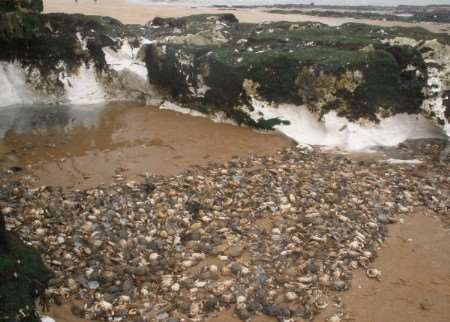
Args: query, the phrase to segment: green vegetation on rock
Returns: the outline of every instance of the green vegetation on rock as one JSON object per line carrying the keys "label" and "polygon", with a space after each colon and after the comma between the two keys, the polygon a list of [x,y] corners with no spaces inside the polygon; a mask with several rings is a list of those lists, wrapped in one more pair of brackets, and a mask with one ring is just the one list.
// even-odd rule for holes
{"label": "green vegetation on rock", "polygon": [[1,0],[0,3],[0,12],[8,12],[21,11],[42,12],[43,10],[43,1],[41,0]]}
{"label": "green vegetation on rock", "polygon": [[1,214],[0,217],[0,322],[38,322],[40,320],[35,310],[35,305],[36,299],[43,296],[50,277],[50,273],[43,263],[38,252],[32,248],[26,245],[14,234],[5,230],[4,222]]}
{"label": "green vegetation on rock", "polygon": [[[104,54],[101,48],[105,46],[114,46],[115,42],[109,36],[122,28],[122,24],[115,19],[93,16],[58,14],[27,14],[18,12],[3,14],[0,20],[0,61],[20,61],[23,65],[38,68],[41,73],[45,75],[60,68],[60,64],[64,63],[69,70],[78,66],[82,63],[92,60],[99,69],[105,66]],[[84,50],[77,34],[88,40]]]}
{"label": "green vegetation on rock", "polygon": [[[98,71],[108,71],[103,48],[119,49],[124,39],[134,48],[140,47],[141,39],[153,40],[138,53],[145,61],[150,82],[169,98],[188,107],[207,113],[220,112],[242,124],[266,127],[273,122],[262,124],[249,116],[245,109],[252,111],[252,98],[275,104],[286,103],[305,105],[311,110],[323,114],[331,110],[352,120],[363,118],[377,121],[379,117],[399,113],[418,113],[423,102],[428,80],[427,66],[422,55],[426,48],[410,45],[394,45],[393,39],[410,39],[411,45],[434,39],[443,44],[450,45],[450,35],[436,34],[420,28],[385,27],[351,23],[335,27],[309,22],[296,23],[278,22],[257,24],[239,23],[232,14],[200,15],[178,18],[157,18],[146,26],[126,25],[107,17],[59,14],[40,15],[16,12],[2,14],[0,21],[0,61],[18,61],[26,67],[37,68],[43,76],[74,69],[84,63],[94,64]],[[252,95],[244,86],[246,80],[253,81]]]}
{"label": "green vegetation on rock", "polygon": [[[428,11],[422,6],[420,12],[414,12],[410,13],[406,12],[407,16],[387,12],[381,13],[370,11],[364,11],[354,7],[351,11],[315,10],[300,10],[296,9],[290,10],[284,10],[280,9],[268,10],[269,13],[280,14],[296,14],[313,16],[328,17],[343,18],[366,19],[388,21],[398,21],[411,23],[424,21],[429,22],[450,23],[450,10],[447,8],[440,8]],[[339,10],[344,8],[335,8]]]}
{"label": "green vegetation on rock", "polygon": [[[306,104],[310,109],[325,112],[335,110],[341,115],[353,119],[365,118],[377,121],[379,114],[418,113],[424,98],[423,88],[427,86],[427,67],[418,49],[410,46],[396,46],[387,44],[387,40],[399,37],[406,37],[415,40],[425,40],[436,39],[444,43],[450,43],[447,36],[432,33],[422,29],[394,28],[385,28],[360,24],[347,24],[337,27],[332,27],[318,23],[297,23],[281,22],[258,24],[240,24],[231,19],[225,20],[219,15],[200,15],[167,20],[156,18],[157,28],[151,29],[151,38],[158,41],[148,47],[146,59],[150,80],[179,102],[212,111],[222,111],[229,116],[241,105],[246,105],[251,109],[250,101],[243,84],[245,80],[251,80],[255,85],[255,94],[258,99],[276,103]],[[242,117],[238,118],[237,122],[255,126],[255,122]],[[201,86],[206,93],[198,93]]]}

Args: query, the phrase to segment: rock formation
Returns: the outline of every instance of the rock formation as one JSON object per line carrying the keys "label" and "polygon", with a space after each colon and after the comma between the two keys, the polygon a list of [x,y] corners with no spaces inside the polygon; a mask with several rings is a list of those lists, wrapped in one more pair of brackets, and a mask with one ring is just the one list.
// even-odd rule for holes
{"label": "rock formation", "polygon": [[348,122],[362,124],[377,124],[394,115],[419,115],[433,120],[449,134],[448,101],[450,66],[450,36],[446,34],[435,34],[420,28],[388,28],[351,23],[336,27],[315,23],[294,23],[282,22],[255,24],[239,23],[232,14],[194,16],[168,19],[157,18],[145,26],[122,24],[116,20],[106,17],[58,14],[17,14],[1,20],[0,33],[0,46],[5,49],[0,54],[0,84],[12,87],[0,96],[2,105],[42,102],[83,104],[125,99],[150,102],[156,99],[173,101],[185,108],[193,109],[205,114],[224,117],[237,123],[264,129],[283,128],[293,123],[292,117],[281,111],[287,108],[297,116],[303,110],[313,114],[317,121],[322,122],[330,117],[344,129]]}
{"label": "rock formation", "polygon": [[37,13],[43,11],[43,1],[41,0],[3,0],[0,4],[0,12],[14,12],[18,11],[33,12]]}
{"label": "rock formation", "polygon": [[[35,310],[35,306],[36,298],[43,298],[50,276],[50,272],[43,263],[39,254],[36,250],[28,246],[21,241],[19,237],[5,229],[5,221],[2,213],[0,215],[0,321],[5,322],[36,322],[40,320]],[[1,212],[10,214],[11,208],[4,208]]]}

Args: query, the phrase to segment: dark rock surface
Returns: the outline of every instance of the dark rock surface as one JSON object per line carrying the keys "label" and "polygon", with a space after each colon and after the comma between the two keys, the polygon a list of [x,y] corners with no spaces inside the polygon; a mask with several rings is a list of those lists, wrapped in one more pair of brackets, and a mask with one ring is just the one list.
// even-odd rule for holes
{"label": "dark rock surface", "polygon": [[272,9],[267,11],[276,14],[299,14],[324,17],[343,18],[368,19],[388,21],[417,22],[427,22],[450,23],[450,8],[446,8],[439,8],[428,11],[417,11],[399,10],[396,12],[383,12],[383,13],[371,11],[345,11],[323,10],[312,10],[290,9],[286,10],[280,9]]}
{"label": "dark rock surface", "polygon": [[[60,14],[48,14],[44,15],[30,14],[9,13],[3,15],[0,21],[0,61],[11,61],[18,60],[25,66],[35,67],[45,75],[58,68],[59,62],[64,62],[69,70],[91,59],[95,61],[97,66],[101,66],[104,62],[104,55],[100,48],[104,46],[114,46],[114,41],[107,35],[112,35],[116,29],[122,28],[122,24],[116,20],[106,17]],[[77,33],[83,38],[87,38],[87,49],[82,49]]]}
{"label": "dark rock surface", "polygon": [[10,232],[6,231],[3,214],[11,215],[12,209],[8,207],[4,207],[0,216],[0,317],[0,321],[5,322],[36,322],[40,320],[35,310],[35,303],[37,298],[43,299],[50,277],[50,272],[42,261],[38,252],[21,241],[18,236]]}
{"label": "dark rock surface", "polygon": [[[387,44],[386,39],[404,37],[420,40],[438,39],[442,43],[450,44],[450,39],[447,35],[431,33],[419,28],[386,28],[357,24],[345,24],[339,27],[332,27],[317,23],[293,23],[283,22],[256,24],[237,23],[220,15],[201,15],[176,19],[155,19],[150,31],[151,39],[156,39],[157,43],[147,46],[146,61],[149,72],[150,81],[166,91],[171,98],[206,113],[219,109],[239,123],[258,127],[271,128],[277,121],[260,123],[248,118],[240,106],[247,105],[251,111],[250,95],[269,102],[279,103],[306,104],[311,110],[323,113],[334,110],[352,120],[365,119],[377,121],[377,114],[384,112],[388,114],[407,113],[419,113],[424,97],[423,89],[427,86],[427,66],[419,50],[410,46]],[[245,87],[245,80],[250,80],[251,89]]]}
{"label": "dark rock surface", "polygon": [[[424,55],[433,49],[427,48],[424,42],[435,39],[441,44],[450,45],[450,35],[432,33],[420,28],[389,28],[348,23],[335,28],[318,23],[296,23],[280,22],[256,24],[239,23],[233,14],[201,15],[178,18],[156,18],[146,26],[122,24],[118,21],[107,17],[59,14],[26,14],[13,12],[2,14],[0,21],[0,61],[19,61],[25,67],[37,69],[43,77],[42,83],[56,90],[63,88],[57,73],[73,71],[83,64],[93,64],[104,79],[114,78],[109,69],[103,49],[108,47],[118,51],[125,41],[133,48],[141,48],[137,58],[145,61],[150,82],[158,91],[162,97],[207,114],[221,113],[238,123],[260,128],[271,129],[282,122],[278,119],[259,119],[251,115],[254,99],[276,104],[285,103],[306,106],[320,116],[332,110],[351,120],[366,119],[377,122],[380,118],[399,113],[419,114],[427,92],[430,63],[424,61]],[[417,46],[394,44],[388,41],[398,37],[407,38],[422,44]]]}
{"label": "dark rock surface", "polygon": [[43,10],[43,1],[41,0],[2,0],[0,3],[0,12],[12,12],[16,11],[37,12],[42,12]]}

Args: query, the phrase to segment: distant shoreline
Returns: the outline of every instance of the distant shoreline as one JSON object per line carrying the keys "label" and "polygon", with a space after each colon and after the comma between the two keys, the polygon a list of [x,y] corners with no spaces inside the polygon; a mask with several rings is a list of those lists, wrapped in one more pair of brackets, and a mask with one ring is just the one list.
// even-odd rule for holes
{"label": "distant shoreline", "polygon": [[[241,22],[254,23],[260,23],[266,21],[292,21],[296,22],[307,21],[313,21],[323,23],[334,26],[349,22],[362,23],[390,27],[394,26],[415,27],[422,27],[433,32],[443,32],[450,33],[450,24],[439,24],[426,22],[416,23],[397,21],[385,21],[373,19],[361,19],[342,17],[327,17],[315,16],[304,14],[284,14],[267,12],[267,8],[247,8],[207,6],[195,6],[180,4],[150,4],[131,3],[126,0],[109,0],[104,2],[100,0],[95,3],[91,0],[78,0],[78,4],[72,0],[44,0],[44,4],[45,12],[49,13],[54,12],[77,13],[92,15],[110,16],[115,18],[126,24],[145,24],[155,17],[174,17],[192,15],[192,14],[221,13],[228,11],[232,12]],[[125,6],[128,10],[123,10]]]}

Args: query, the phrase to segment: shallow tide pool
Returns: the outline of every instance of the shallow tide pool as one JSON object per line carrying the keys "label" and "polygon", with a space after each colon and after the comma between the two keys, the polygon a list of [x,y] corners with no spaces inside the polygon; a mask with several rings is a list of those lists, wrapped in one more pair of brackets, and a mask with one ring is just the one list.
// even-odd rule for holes
{"label": "shallow tide pool", "polygon": [[118,103],[98,106],[42,106],[14,107],[0,111],[0,168],[13,168],[22,176],[31,175],[35,185],[58,185],[67,187],[86,188],[124,178],[132,181],[145,173],[161,175],[173,175],[191,166],[204,165],[210,162],[224,162],[235,156],[239,156],[271,154],[282,148],[293,144],[291,140],[281,135],[273,133],[258,133],[250,129],[226,124],[215,123],[205,118],[189,116],[171,111],[165,111],[152,107]]}

